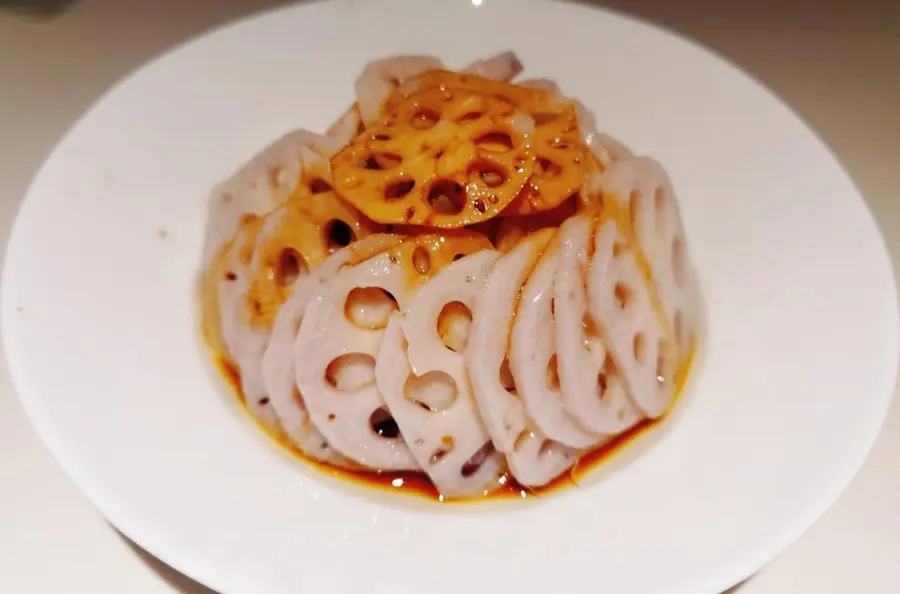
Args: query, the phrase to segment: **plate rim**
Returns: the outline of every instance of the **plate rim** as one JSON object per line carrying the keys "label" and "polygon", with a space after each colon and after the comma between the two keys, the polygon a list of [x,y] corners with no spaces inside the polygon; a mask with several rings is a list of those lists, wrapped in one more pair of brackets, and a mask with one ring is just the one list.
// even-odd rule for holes
{"label": "plate rim", "polygon": [[[236,594],[235,584],[222,582],[217,576],[223,574],[196,555],[170,555],[156,545],[166,540],[161,531],[146,530],[150,525],[132,520],[122,505],[107,497],[102,487],[88,478],[91,473],[78,458],[67,453],[65,440],[43,408],[45,404],[29,386],[27,367],[20,359],[11,330],[17,310],[10,297],[10,263],[20,252],[23,213],[35,186],[66,142],[105,99],[158,63],[223,31],[238,28],[249,22],[268,19],[280,13],[304,12],[312,5],[326,4],[332,0],[313,1],[269,8],[217,24],[154,54],[142,61],[100,92],[58,138],[32,176],[13,216],[4,256],[0,284],[0,328],[12,385],[31,426],[64,473],[114,528],[147,552],[175,570],[223,594]],[[864,435],[860,434],[852,454],[844,457],[833,473],[829,489],[822,489],[801,516],[795,516],[793,523],[775,538],[770,538],[765,550],[761,547],[732,564],[728,577],[722,567],[717,577],[711,574],[707,584],[718,588],[728,588],[746,579],[796,541],[838,500],[860,471],[883,428],[897,388],[900,365],[900,328],[897,278],[882,227],[854,177],[825,140],[798,112],[767,85],[732,60],[715,49],[665,26],[616,9],[565,2],[584,12],[599,12],[641,25],[660,34],[701,49],[712,58],[729,66],[735,73],[749,80],[790,114],[828,153],[832,162],[849,183],[866,215],[866,222],[877,239],[879,255],[891,286],[892,318],[885,325],[892,347],[892,367],[883,371],[892,379],[891,386],[878,400],[878,414]],[[552,0],[528,0],[538,4],[557,4]]]}

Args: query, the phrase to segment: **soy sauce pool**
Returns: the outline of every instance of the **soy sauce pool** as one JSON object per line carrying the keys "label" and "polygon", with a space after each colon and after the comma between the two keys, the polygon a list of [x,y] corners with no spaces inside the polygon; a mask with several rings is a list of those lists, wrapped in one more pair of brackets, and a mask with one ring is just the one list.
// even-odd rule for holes
{"label": "soy sauce pool", "polygon": [[[371,471],[340,468],[308,457],[285,437],[265,428],[254,420],[255,424],[280,446],[294,457],[326,475],[369,489],[446,504],[474,503],[484,501],[511,500],[527,500],[549,495],[567,488],[579,486],[582,479],[620,454],[636,441],[666,421],[668,414],[652,420],[643,420],[610,441],[582,455],[571,469],[546,485],[537,488],[520,485],[509,473],[498,479],[499,487],[481,496],[462,499],[444,499],[424,473],[408,471]],[[216,353],[215,360],[218,369],[249,414],[244,396],[240,389],[240,373],[226,360]],[[694,358],[692,352],[684,367],[678,375],[676,389],[676,402],[681,395]]]}

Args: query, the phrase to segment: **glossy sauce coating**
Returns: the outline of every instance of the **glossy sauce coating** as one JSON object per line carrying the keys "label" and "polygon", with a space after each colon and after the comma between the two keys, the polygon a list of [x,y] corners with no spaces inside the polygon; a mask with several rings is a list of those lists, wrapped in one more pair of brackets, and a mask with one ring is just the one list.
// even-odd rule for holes
{"label": "glossy sauce coating", "polygon": [[[311,459],[290,443],[285,437],[265,429],[260,424],[254,423],[284,449],[304,463],[330,476],[379,491],[395,493],[441,503],[474,503],[485,501],[520,499],[524,500],[544,496],[569,487],[577,487],[583,478],[619,454],[640,437],[664,422],[668,415],[664,415],[656,419],[650,420],[645,419],[608,442],[582,455],[573,467],[546,485],[538,488],[531,488],[520,485],[509,475],[502,476],[500,487],[481,497],[462,499],[445,500],[425,474],[420,472],[388,472],[344,469]],[[214,359],[219,370],[243,405],[245,401],[240,390],[240,374],[223,357],[214,352]],[[694,349],[691,349],[687,362],[677,375],[676,397],[671,410],[679,398],[690,371],[694,356]]]}

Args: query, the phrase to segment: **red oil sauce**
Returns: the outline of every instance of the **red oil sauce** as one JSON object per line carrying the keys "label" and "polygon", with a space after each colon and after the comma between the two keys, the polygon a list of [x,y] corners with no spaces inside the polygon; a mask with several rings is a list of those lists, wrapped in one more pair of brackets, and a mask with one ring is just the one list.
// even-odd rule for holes
{"label": "red oil sauce", "polygon": [[[468,503],[482,501],[525,499],[544,496],[569,487],[577,486],[584,477],[619,454],[640,437],[656,427],[666,419],[664,415],[658,419],[642,421],[610,441],[582,455],[572,469],[542,487],[536,488],[521,486],[509,474],[500,479],[501,486],[484,496],[460,500],[445,500],[423,472],[411,472],[351,470],[337,467],[309,458],[285,437],[264,429],[265,433],[293,456],[300,459],[306,464],[330,476],[383,492],[397,493],[437,502],[450,503]],[[216,365],[243,405],[247,405],[240,389],[240,376],[238,371],[222,357],[214,354]],[[690,369],[693,358],[693,352],[677,377],[676,394],[680,395]]]}

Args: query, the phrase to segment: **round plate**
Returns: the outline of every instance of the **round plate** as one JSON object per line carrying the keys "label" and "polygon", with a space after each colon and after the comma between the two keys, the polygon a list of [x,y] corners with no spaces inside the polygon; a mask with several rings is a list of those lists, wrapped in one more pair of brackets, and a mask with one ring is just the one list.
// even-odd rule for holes
{"label": "round plate", "polygon": [[[703,49],[637,21],[575,5],[519,0],[433,2],[390,0],[309,4],[266,14],[199,38],[139,70],[97,102],[52,153],[28,192],[10,241],[3,284],[3,329],[12,375],[32,422],[62,465],[112,523],[161,560],[225,594],[359,593],[497,591],[712,594],[745,578],[800,535],[851,480],[878,432],[892,393],[898,357],[896,294],[887,254],[865,203],[829,151],[789,109],[745,75]],[[376,497],[323,478],[287,456],[257,431],[222,388],[198,339],[195,288],[209,189],[265,144],[295,126],[324,130],[352,100],[353,81],[367,60],[402,53],[434,53],[452,67],[506,48],[518,52],[529,76],[550,77],[596,112],[600,128],[663,163],[674,180],[707,307],[707,333],[687,404],[653,445],[613,476],[527,504],[499,506],[412,505],[405,499]]]}

